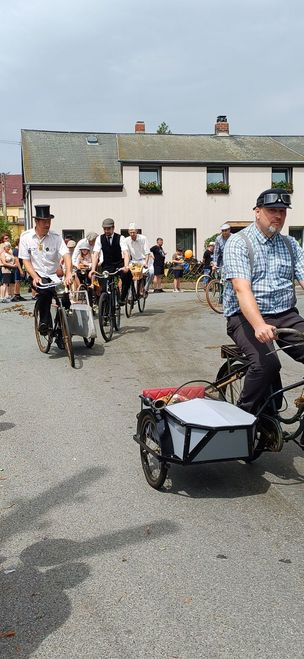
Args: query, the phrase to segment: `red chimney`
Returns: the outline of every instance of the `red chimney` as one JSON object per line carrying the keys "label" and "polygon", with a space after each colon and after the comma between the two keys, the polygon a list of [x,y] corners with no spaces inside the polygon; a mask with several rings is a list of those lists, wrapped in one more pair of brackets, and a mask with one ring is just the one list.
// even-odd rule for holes
{"label": "red chimney", "polygon": [[215,134],[218,135],[229,135],[229,124],[227,121],[227,116],[223,115],[217,116],[217,120],[215,126]]}
{"label": "red chimney", "polygon": [[145,123],[142,121],[137,121],[135,125],[135,133],[144,133],[145,131]]}

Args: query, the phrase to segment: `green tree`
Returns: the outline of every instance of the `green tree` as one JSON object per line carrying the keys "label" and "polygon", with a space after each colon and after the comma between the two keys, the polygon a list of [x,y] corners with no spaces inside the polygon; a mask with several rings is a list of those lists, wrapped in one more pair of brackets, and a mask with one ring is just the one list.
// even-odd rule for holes
{"label": "green tree", "polygon": [[156,133],[159,134],[172,134],[170,128],[169,130],[169,126],[164,122],[162,122],[158,127]]}
{"label": "green tree", "polygon": [[9,225],[7,221],[5,221],[4,217],[0,215],[0,236],[4,234],[4,233],[9,235],[10,237],[11,235],[11,231],[10,233]]}

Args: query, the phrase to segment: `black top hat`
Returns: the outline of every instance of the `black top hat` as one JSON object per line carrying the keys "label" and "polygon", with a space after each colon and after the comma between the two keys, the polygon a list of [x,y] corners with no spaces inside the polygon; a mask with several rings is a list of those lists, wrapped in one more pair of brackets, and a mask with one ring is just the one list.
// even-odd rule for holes
{"label": "black top hat", "polygon": [[36,211],[33,217],[36,219],[50,219],[54,218],[54,215],[50,214],[50,205],[35,205],[35,211]]}

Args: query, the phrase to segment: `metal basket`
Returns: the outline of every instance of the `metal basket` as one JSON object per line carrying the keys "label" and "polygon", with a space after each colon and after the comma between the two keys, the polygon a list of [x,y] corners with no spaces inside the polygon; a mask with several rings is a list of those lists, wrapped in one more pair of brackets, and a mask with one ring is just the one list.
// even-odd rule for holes
{"label": "metal basket", "polygon": [[70,291],[70,299],[71,305],[77,304],[88,305],[89,307],[89,301],[88,294],[86,290],[79,290],[75,291]]}

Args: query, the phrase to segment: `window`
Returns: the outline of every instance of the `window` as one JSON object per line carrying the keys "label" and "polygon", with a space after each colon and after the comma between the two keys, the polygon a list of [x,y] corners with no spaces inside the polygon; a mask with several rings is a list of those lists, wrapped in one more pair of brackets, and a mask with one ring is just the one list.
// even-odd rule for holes
{"label": "window", "polygon": [[229,172],[228,167],[207,167],[207,187],[206,189],[207,193],[213,193],[220,192],[229,193],[229,180],[228,176]]}
{"label": "window", "polygon": [[301,227],[290,227],[289,230],[289,235],[295,238],[301,247],[303,246],[303,228]]}
{"label": "window", "polygon": [[64,240],[73,240],[77,243],[80,239],[84,238],[84,230],[79,230],[70,229],[66,230],[62,230],[62,236]]}
{"label": "window", "polygon": [[272,183],[271,187],[283,188],[287,190],[291,193],[293,191],[292,180],[292,168],[287,167],[285,168],[272,168]]}
{"label": "window", "polygon": [[162,193],[161,182],[161,168],[147,168],[139,167],[139,193]]}
{"label": "window", "polygon": [[191,249],[194,255],[196,251],[196,229],[176,229],[176,246],[180,246],[184,250]]}

